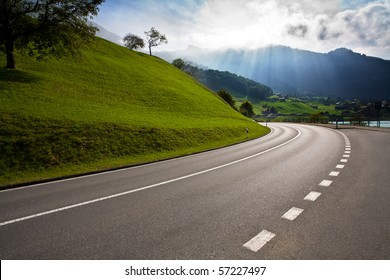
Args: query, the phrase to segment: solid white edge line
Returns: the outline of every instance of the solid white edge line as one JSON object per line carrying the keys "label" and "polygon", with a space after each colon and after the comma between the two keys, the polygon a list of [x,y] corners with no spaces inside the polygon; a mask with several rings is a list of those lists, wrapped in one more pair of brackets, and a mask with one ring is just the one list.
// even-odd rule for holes
{"label": "solid white edge line", "polygon": [[[194,154],[190,155],[175,157],[177,158],[166,159],[159,161],[133,166],[128,167],[120,168],[113,170],[104,171],[91,174],[77,176],[69,178],[64,179],[60,179],[47,182],[39,183],[26,186],[22,187],[13,188],[4,190],[0,190],[0,193],[3,192],[17,191],[29,188],[43,186],[51,184],[64,182],[76,180],[86,178],[103,175],[126,171],[128,170],[141,168],[169,162],[197,156],[204,154],[210,153],[221,150],[230,148],[235,145],[230,145],[232,146],[228,146],[215,149]],[[248,141],[253,141],[267,137],[274,133],[274,129],[272,127],[268,127],[271,129],[270,133],[259,138]],[[238,143],[237,145],[242,144],[249,143],[247,142]]]}
{"label": "solid white edge line", "polygon": [[258,251],[274,237],[275,237],[275,234],[266,230],[263,230],[257,235],[242,246],[254,252],[256,252]]}
{"label": "solid white edge line", "polygon": [[293,128],[299,132],[295,137],[283,143],[269,149],[241,159],[232,162],[194,173],[188,175],[165,181],[147,186],[136,189],[107,196],[100,198],[87,201],[55,209],[23,217],[7,221],[0,223],[0,226],[2,226],[34,218],[41,216],[50,214],[78,207],[85,205],[94,203],[110,199],[117,197],[122,196],[152,188],[178,181],[196,176],[216,170],[232,165],[245,161],[269,152],[273,150],[277,149],[297,139],[301,135],[301,131],[297,128]]}

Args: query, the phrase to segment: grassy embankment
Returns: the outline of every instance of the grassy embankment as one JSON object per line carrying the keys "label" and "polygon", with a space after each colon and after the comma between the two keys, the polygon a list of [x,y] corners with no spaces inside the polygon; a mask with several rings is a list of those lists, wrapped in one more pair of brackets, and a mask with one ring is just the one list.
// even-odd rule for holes
{"label": "grassy embankment", "polygon": [[228,145],[248,139],[244,128],[249,128],[249,138],[259,137],[267,133],[267,129],[243,117],[233,110],[213,93],[176,68],[158,58],[131,51],[98,38],[95,43],[85,51],[84,57],[80,60],[63,59],[38,62],[29,57],[17,54],[17,70],[0,69],[0,186],[8,185],[70,175],[147,162],[179,156]]}

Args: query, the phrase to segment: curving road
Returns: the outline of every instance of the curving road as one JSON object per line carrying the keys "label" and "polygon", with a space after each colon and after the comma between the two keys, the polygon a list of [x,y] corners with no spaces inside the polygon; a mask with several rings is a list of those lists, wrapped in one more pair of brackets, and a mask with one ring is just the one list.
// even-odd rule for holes
{"label": "curving road", "polygon": [[219,150],[147,165],[0,192],[0,259],[390,259],[390,133],[352,129],[336,130],[319,127],[294,124],[269,124],[273,131],[263,138]]}

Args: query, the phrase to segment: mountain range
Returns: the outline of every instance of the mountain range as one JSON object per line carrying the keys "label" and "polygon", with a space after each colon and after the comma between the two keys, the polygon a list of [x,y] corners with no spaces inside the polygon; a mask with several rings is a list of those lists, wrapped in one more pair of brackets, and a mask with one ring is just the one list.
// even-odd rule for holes
{"label": "mountain range", "polygon": [[[305,50],[295,49],[285,46],[275,45],[251,50],[241,49],[204,49],[191,46],[184,50],[168,52],[155,52],[156,55],[170,62],[177,58],[183,58],[205,68],[226,71],[248,78],[271,87],[273,91],[298,96],[326,96],[350,99],[381,100],[390,100],[390,61],[357,53],[345,48],[340,48],[328,53],[319,53]],[[99,29],[98,36],[118,44],[123,44],[121,37],[94,23]]]}
{"label": "mountain range", "polygon": [[156,55],[168,61],[178,58],[183,58],[187,60],[206,67],[223,71],[228,71],[254,80],[270,87],[276,92],[299,96],[322,96],[339,97],[348,99],[385,100],[390,100],[390,61],[357,53],[345,48],[340,48],[328,53],[319,53],[282,46],[269,46],[252,50],[221,49],[215,50],[189,47],[185,50],[170,52],[156,52]]}

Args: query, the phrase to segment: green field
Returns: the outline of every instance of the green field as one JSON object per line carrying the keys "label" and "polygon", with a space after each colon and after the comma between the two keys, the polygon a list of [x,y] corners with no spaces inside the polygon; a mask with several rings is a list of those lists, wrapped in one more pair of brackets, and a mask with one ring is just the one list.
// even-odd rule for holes
{"label": "green field", "polygon": [[308,105],[300,102],[293,102],[289,100],[285,101],[287,102],[279,102],[281,101],[273,102],[265,102],[257,103],[255,109],[256,114],[257,112],[261,113],[261,110],[265,110],[261,107],[264,105],[271,106],[269,107],[274,107],[279,113],[280,114],[288,115],[309,114],[313,114],[317,112],[319,110],[314,109]]}
{"label": "green field", "polygon": [[[293,98],[295,99],[290,99],[285,102],[277,101],[266,101],[257,103],[253,106],[256,114],[260,114],[263,109],[263,105],[274,107],[280,114],[287,115],[297,115],[314,114],[320,112],[325,112],[327,111],[332,114],[336,114],[337,112],[334,105],[324,105],[320,103],[312,101],[310,102],[306,102]],[[313,108],[316,106],[318,108]]]}
{"label": "green field", "polygon": [[[0,185],[8,185],[70,175],[158,160],[198,152],[247,140],[245,128],[249,128],[249,138],[255,138],[268,133],[268,129],[259,125],[237,113],[212,92],[181,71],[161,59],[129,50],[101,39],[96,39],[92,46],[88,47],[82,59],[51,59],[42,63],[22,54],[16,54],[18,70],[0,69]],[[1,63],[5,65],[4,55]]]}
{"label": "green field", "polygon": [[[300,116],[316,114],[322,112],[327,112],[330,114],[340,114],[340,111],[335,110],[335,104],[328,105],[324,105],[323,103],[313,100],[303,100],[296,98],[292,98],[288,99],[284,102],[280,101],[273,96],[272,96],[265,101],[261,101],[253,104],[254,111],[256,115],[262,115],[262,111],[266,109],[262,106],[266,106],[273,107],[279,112],[277,113],[286,116]],[[237,99],[236,107],[239,107],[246,99]]]}

